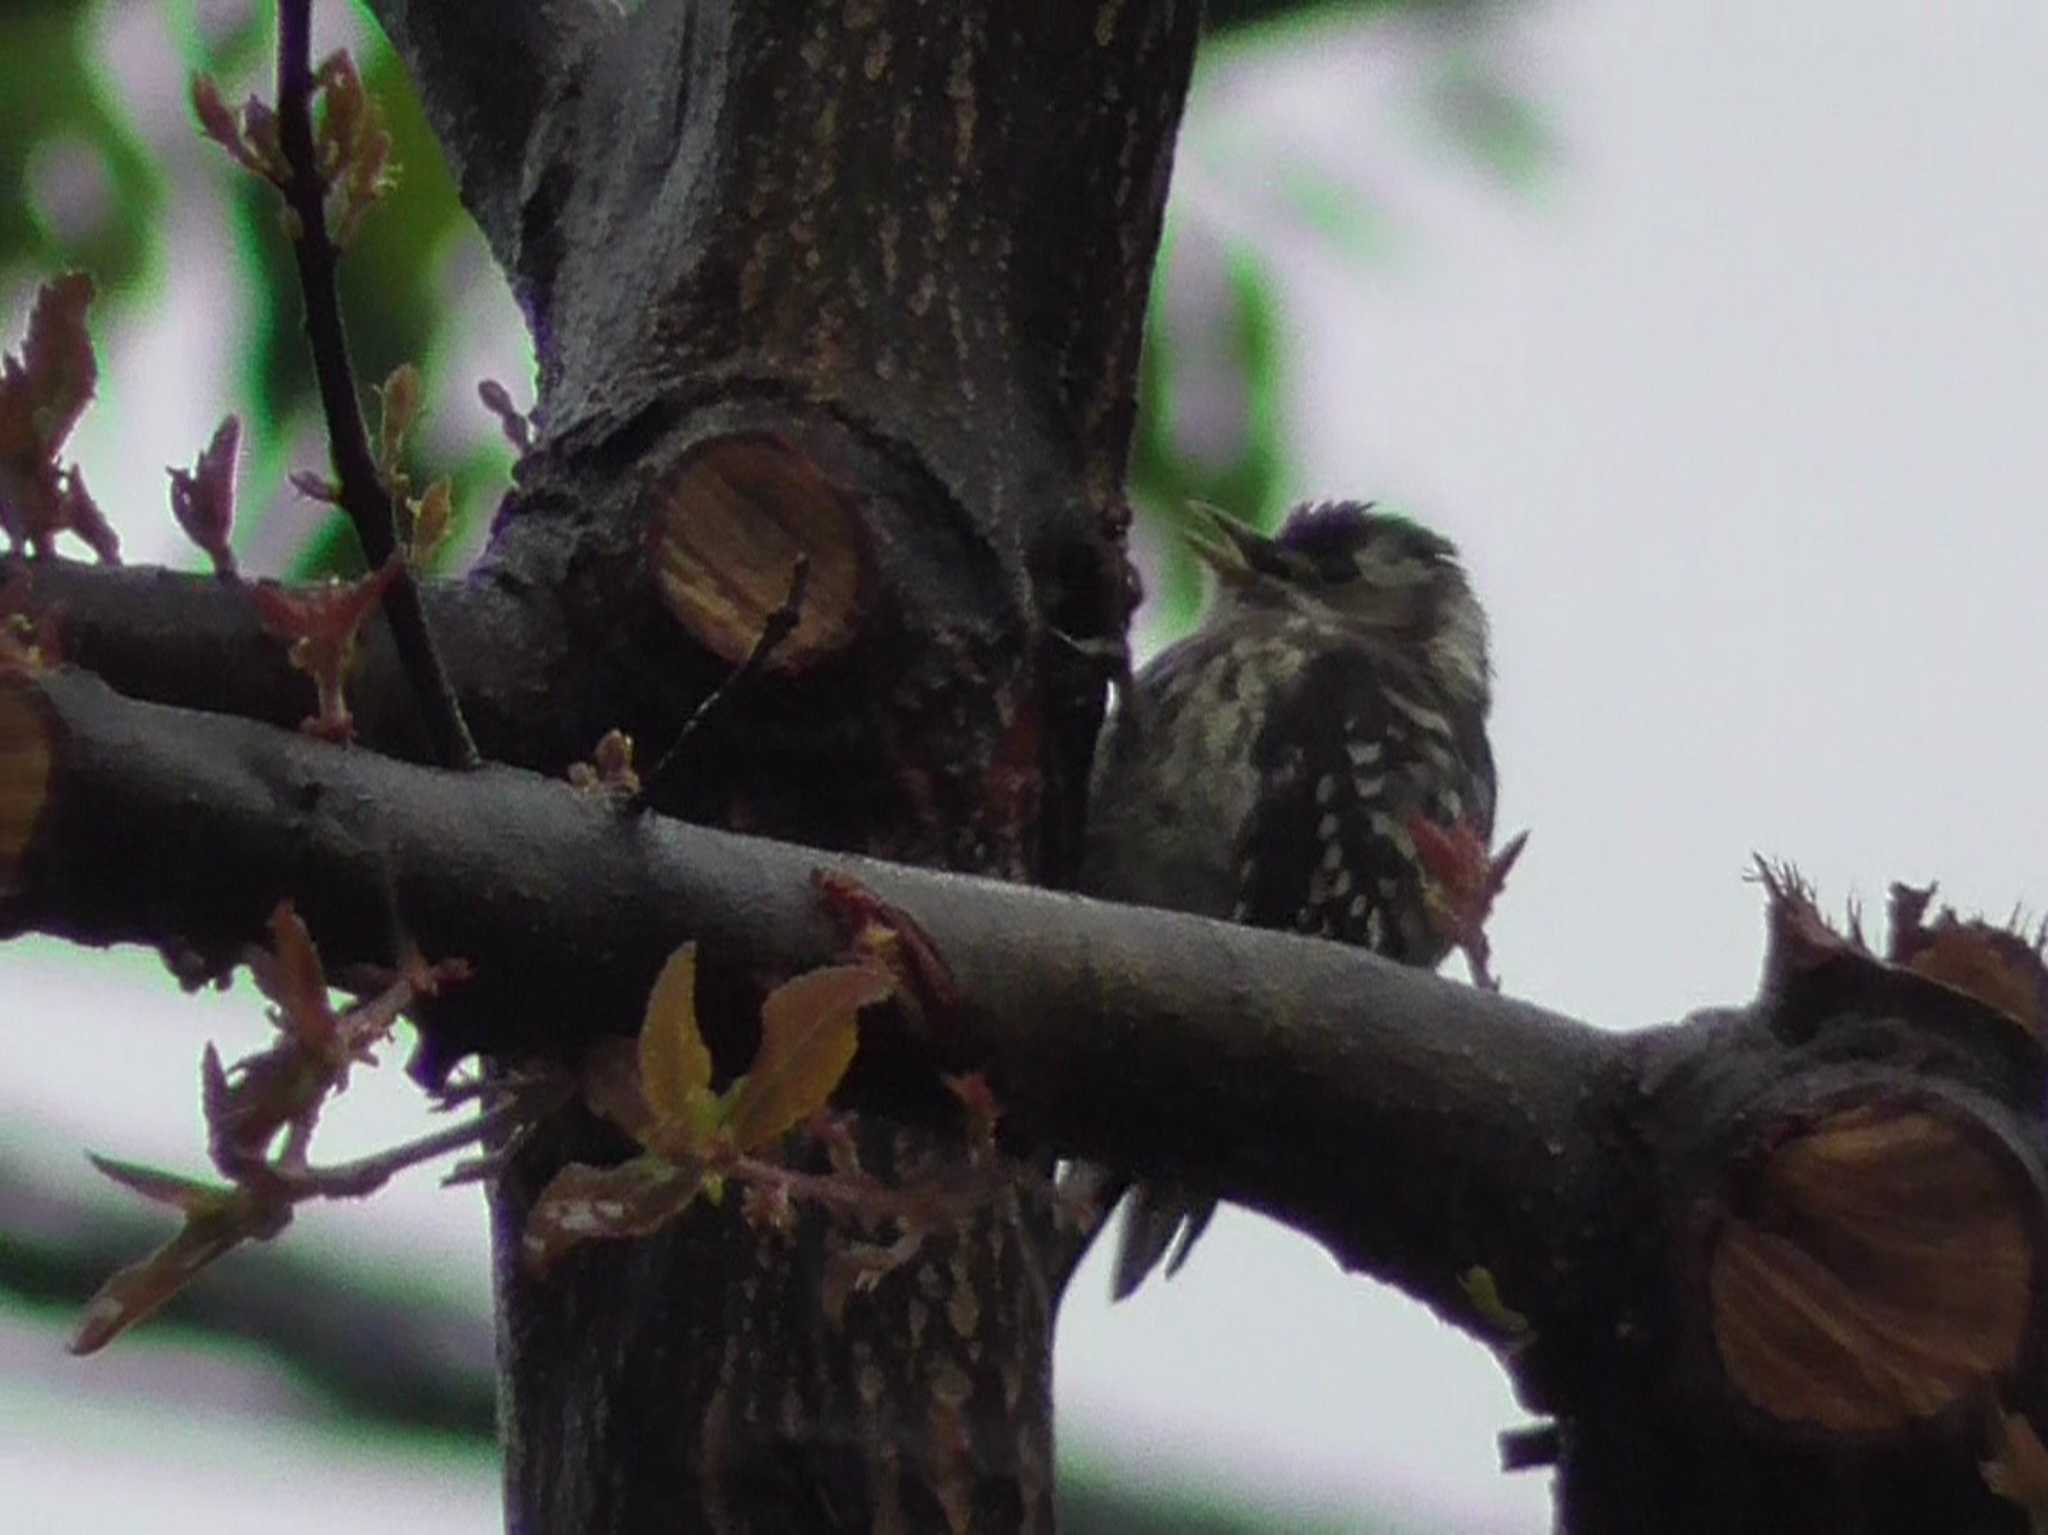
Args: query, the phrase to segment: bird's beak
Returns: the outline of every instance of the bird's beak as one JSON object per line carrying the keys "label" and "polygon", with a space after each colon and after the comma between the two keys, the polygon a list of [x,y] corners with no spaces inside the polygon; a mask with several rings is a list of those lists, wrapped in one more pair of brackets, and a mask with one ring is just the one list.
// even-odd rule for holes
{"label": "bird's beak", "polygon": [[1280,575],[1286,570],[1287,559],[1274,542],[1212,505],[1191,501],[1187,505],[1182,535],[1193,551],[1227,585],[1244,585],[1264,575]]}

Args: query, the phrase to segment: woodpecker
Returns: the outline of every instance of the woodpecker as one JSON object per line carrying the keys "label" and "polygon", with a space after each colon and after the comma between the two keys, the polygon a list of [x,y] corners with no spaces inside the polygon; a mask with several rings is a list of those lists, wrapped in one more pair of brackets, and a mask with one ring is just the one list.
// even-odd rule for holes
{"label": "woodpecker", "polygon": [[[1483,886],[1497,784],[1486,728],[1491,683],[1486,619],[1450,542],[1410,521],[1349,501],[1298,506],[1270,539],[1210,508],[1195,506],[1189,540],[1217,577],[1217,594],[1199,628],[1141,670],[1105,726],[1094,765],[1081,887],[1092,895],[1361,944],[1396,961],[1434,968],[1465,937],[1434,884],[1430,853],[1453,843],[1479,850]],[[1215,1198],[1183,1187],[1138,1184],[1129,1194],[1112,1285],[1121,1300],[1173,1249],[1166,1273],[1176,1273],[1213,1213]]]}

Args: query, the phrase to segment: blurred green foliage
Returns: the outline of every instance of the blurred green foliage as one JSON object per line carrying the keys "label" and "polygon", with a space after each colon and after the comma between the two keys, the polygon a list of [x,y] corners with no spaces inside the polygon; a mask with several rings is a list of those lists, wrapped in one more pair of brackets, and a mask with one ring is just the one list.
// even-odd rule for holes
{"label": "blurred green foliage", "polygon": [[1556,142],[1539,108],[1480,66],[1468,55],[1455,55],[1438,80],[1433,94],[1436,119],[1451,139],[1506,182],[1517,187],[1529,187],[1558,154]]}
{"label": "blurred green foliage", "polygon": [[[0,272],[23,265],[41,273],[72,267],[88,268],[107,287],[133,282],[146,273],[166,199],[164,182],[121,104],[107,97],[94,43],[93,0],[11,0],[0,28],[6,46],[0,48]],[[53,205],[66,190],[81,217],[71,219]]]}
{"label": "blurred green foliage", "polygon": [[[1280,336],[1279,299],[1273,275],[1256,251],[1241,246],[1228,254],[1224,304],[1203,320],[1222,333],[1201,348],[1204,364],[1222,363],[1237,375],[1239,418],[1218,442],[1195,443],[1183,435],[1175,396],[1183,382],[1178,365],[1181,354],[1161,296],[1173,270],[1174,239],[1168,234],[1155,277],[1153,299],[1148,310],[1139,383],[1139,420],[1132,447],[1128,489],[1141,515],[1156,525],[1177,529],[1189,501],[1210,503],[1258,525],[1269,525],[1281,507],[1289,458],[1281,391],[1284,357]],[[1163,606],[1172,627],[1181,627],[1197,612],[1203,588],[1197,560],[1179,537],[1161,540],[1159,572],[1148,595]]]}
{"label": "blurred green foliage", "polygon": [[[222,279],[251,321],[239,341],[238,379],[224,391],[220,407],[241,412],[245,430],[240,542],[260,532],[263,508],[282,499],[309,532],[264,540],[293,548],[290,575],[359,570],[361,559],[345,522],[280,490],[286,465],[318,417],[297,280],[275,193],[218,156],[195,148],[194,154],[153,154],[103,57],[111,28],[133,18],[103,0],[12,0],[6,11],[0,59],[0,277],[25,284],[72,266],[93,272],[102,295],[93,326],[105,340],[122,308],[156,301],[164,262],[191,256],[166,250],[173,211],[199,182],[175,183],[172,174],[208,179],[227,196],[229,223],[220,233]],[[397,184],[363,226],[342,267],[342,296],[358,380],[366,391],[404,360],[418,361],[429,370],[451,340],[441,278],[460,241],[481,241],[464,210],[408,77],[372,27],[358,60],[393,134]],[[178,50],[164,57],[165,72],[206,71],[235,102],[253,90],[268,97],[274,19],[268,6],[209,7],[202,26],[196,0],[167,0],[156,16]],[[491,431],[482,431],[454,461],[414,458],[406,466],[419,486],[444,473],[454,480],[457,521],[451,552],[502,491],[510,453]],[[444,405],[469,406],[468,381],[441,380]]]}

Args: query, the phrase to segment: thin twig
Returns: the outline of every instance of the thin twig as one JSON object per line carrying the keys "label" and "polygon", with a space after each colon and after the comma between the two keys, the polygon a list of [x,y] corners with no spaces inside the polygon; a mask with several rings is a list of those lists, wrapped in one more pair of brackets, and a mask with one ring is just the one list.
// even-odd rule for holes
{"label": "thin twig", "polygon": [[634,805],[645,808],[686,757],[686,750],[709,719],[751,679],[798,626],[807,589],[810,564],[808,555],[800,551],[794,560],[787,594],[781,605],[768,614],[750,652],[728,676],[699,703],[674,742],[644,779]]}
{"label": "thin twig", "polygon": [[281,1183],[293,1198],[316,1196],[334,1198],[366,1196],[376,1191],[398,1172],[484,1139],[493,1131],[537,1112],[533,1102],[516,1098],[417,1139],[349,1162],[307,1168],[282,1176]]}
{"label": "thin twig", "polygon": [[[292,244],[306,310],[306,323],[334,468],[340,482],[341,504],[353,524],[369,569],[380,568],[396,548],[395,511],[371,453],[343,324],[336,281],[339,257],[325,218],[326,187],[316,161],[311,105],[310,0],[280,0],[277,84],[280,143],[291,173],[281,190],[296,224]],[[439,760],[446,766],[468,770],[482,761],[427,625],[417,586],[406,568],[383,601],[402,666],[415,691]]]}
{"label": "thin twig", "polygon": [[948,1177],[894,1185],[866,1173],[811,1173],[766,1159],[742,1155],[720,1169],[726,1176],[780,1191],[794,1198],[808,1200],[845,1215],[896,1220],[933,1228],[965,1221],[978,1210],[1015,1190],[1015,1182],[992,1169],[972,1167]]}

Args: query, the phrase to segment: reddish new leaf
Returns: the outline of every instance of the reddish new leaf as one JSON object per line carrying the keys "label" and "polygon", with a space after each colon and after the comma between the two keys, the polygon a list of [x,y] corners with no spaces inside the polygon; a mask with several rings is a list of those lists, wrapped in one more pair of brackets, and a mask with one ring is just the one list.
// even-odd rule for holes
{"label": "reddish new leaf", "polygon": [[205,1267],[246,1240],[269,1240],[288,1226],[292,1213],[289,1203],[242,1188],[199,1183],[156,1170],[94,1156],[92,1160],[103,1173],[148,1198],[182,1210],[185,1224],[170,1240],[144,1260],[121,1269],[106,1282],[88,1304],[68,1347],[73,1354],[92,1353],[161,1307]]}
{"label": "reddish new leaf", "polygon": [[235,511],[235,469],[241,429],[238,417],[232,414],[225,417],[190,471],[169,467],[171,509],[180,527],[211,559],[217,574],[227,579],[236,576],[236,561],[230,543]]}
{"label": "reddish new leaf", "polygon": [[263,1177],[273,1143],[281,1131],[291,1128],[300,1144],[309,1138],[331,1083],[330,1074],[297,1042],[288,1038],[240,1060],[231,1068],[223,1068],[216,1050],[209,1044],[202,1058],[202,1100],[207,1124],[209,1157],[224,1175],[239,1181]]}
{"label": "reddish new leaf", "polygon": [[887,902],[853,876],[822,867],[813,872],[813,882],[828,913],[844,935],[849,958],[884,968],[895,980],[902,996],[928,1018],[948,1018],[960,1005],[960,994],[947,964],[922,926],[904,910]]}
{"label": "reddish new leaf", "polygon": [[1429,916],[1441,938],[1465,953],[1476,985],[1497,991],[1499,984],[1488,965],[1490,951],[1484,928],[1494,902],[1528,841],[1526,830],[1511,839],[1498,854],[1491,854],[1478,830],[1466,820],[1446,829],[1418,812],[1411,816],[1408,827],[1427,879],[1426,893]]}
{"label": "reddish new leaf", "polygon": [[41,285],[35,299],[22,349],[0,361],[0,456],[14,461],[32,454],[51,464],[95,392],[98,371],[85,320],[95,292],[91,277],[74,271]]}
{"label": "reddish new leaf", "polygon": [[118,543],[75,469],[61,470],[57,455],[95,391],[98,370],[84,319],[95,291],[89,276],[72,272],[39,288],[21,350],[0,360],[0,523],[14,548],[40,555],[50,553],[56,534],[69,528],[83,537],[107,563],[117,559]]}
{"label": "reddish new leaf", "polygon": [[955,1075],[943,1075],[941,1079],[944,1085],[957,1099],[966,1115],[974,1141],[979,1145],[992,1146],[995,1131],[1000,1119],[1001,1107],[985,1074],[979,1071]]}
{"label": "reddish new leaf", "polygon": [[403,569],[402,556],[396,553],[374,573],[349,584],[330,582],[321,586],[290,588],[264,581],[248,587],[266,629],[289,642],[291,664],[313,677],[318,699],[318,713],[300,724],[304,732],[341,743],[353,738],[353,721],[345,702],[344,683],[363,624]]}
{"label": "reddish new leaf", "polygon": [[365,90],[353,60],[344,49],[324,59],[314,74],[322,109],[315,150],[316,167],[332,195],[330,213],[337,245],[347,246],[366,211],[389,189],[393,179],[390,158],[392,139],[377,101]]}
{"label": "reddish new leaf", "polygon": [[242,125],[243,137],[250,153],[249,168],[281,187],[289,180],[288,162],[283,152],[279,120],[275,111],[269,104],[252,94],[246,100],[242,109]]}
{"label": "reddish new leaf", "polygon": [[871,965],[846,965],[821,968],[790,980],[771,993],[763,1004],[761,1044],[751,1070],[733,1094],[726,1120],[736,1147],[743,1152],[762,1147],[824,1107],[850,1064],[858,1045],[857,1023],[861,1009],[890,997],[897,989],[890,975]]}
{"label": "reddish new leaf", "polygon": [[320,957],[305,925],[288,902],[280,902],[271,915],[272,950],[251,953],[250,968],[260,990],[277,1006],[273,1019],[283,1036],[269,1048],[239,1060],[231,1070],[223,1068],[217,1053],[209,1044],[202,1060],[202,1096],[212,1160],[225,1175],[239,1179],[255,1176],[264,1166],[279,1131],[292,1126],[301,1141],[309,1137],[323,1102],[348,1062],[341,1022],[332,1009]]}
{"label": "reddish new leaf", "polygon": [[59,501],[57,527],[71,532],[92,548],[103,564],[119,564],[119,537],[87,489],[82,470],[74,463],[64,470]]}
{"label": "reddish new leaf", "polygon": [[657,1117],[647,1102],[636,1043],[619,1037],[599,1041],[586,1051],[576,1068],[584,1104],[594,1113],[619,1127],[643,1146],[656,1138]]}
{"label": "reddish new leaf", "polygon": [[338,484],[312,471],[294,470],[288,476],[289,481],[296,490],[309,499],[338,507],[342,504],[342,493]]}
{"label": "reddish new leaf", "polygon": [[231,110],[226,104],[217,84],[209,75],[194,72],[189,83],[189,98],[204,136],[211,139],[240,161],[246,152],[242,139],[240,126]]}
{"label": "reddish new leaf", "polygon": [[522,1240],[522,1257],[532,1271],[542,1273],[569,1251],[587,1241],[616,1239],[646,1235],[662,1229],[685,1209],[703,1185],[702,1173],[649,1155],[606,1169],[573,1162],[560,1170],[540,1194],[528,1216]]}
{"label": "reddish new leaf", "polygon": [[276,905],[269,920],[273,946],[267,964],[251,964],[259,986],[281,1011],[279,1025],[302,1046],[324,1053],[337,1033],[338,1021],[330,1003],[323,965],[309,931],[288,900]]}
{"label": "reddish new leaf", "polygon": [[[239,119],[227,105],[214,79],[195,72],[190,81],[190,101],[204,137],[214,141],[245,169],[278,185],[286,179],[285,169],[277,152],[274,116],[252,96]],[[269,131],[259,134],[253,131],[260,127]]]}

